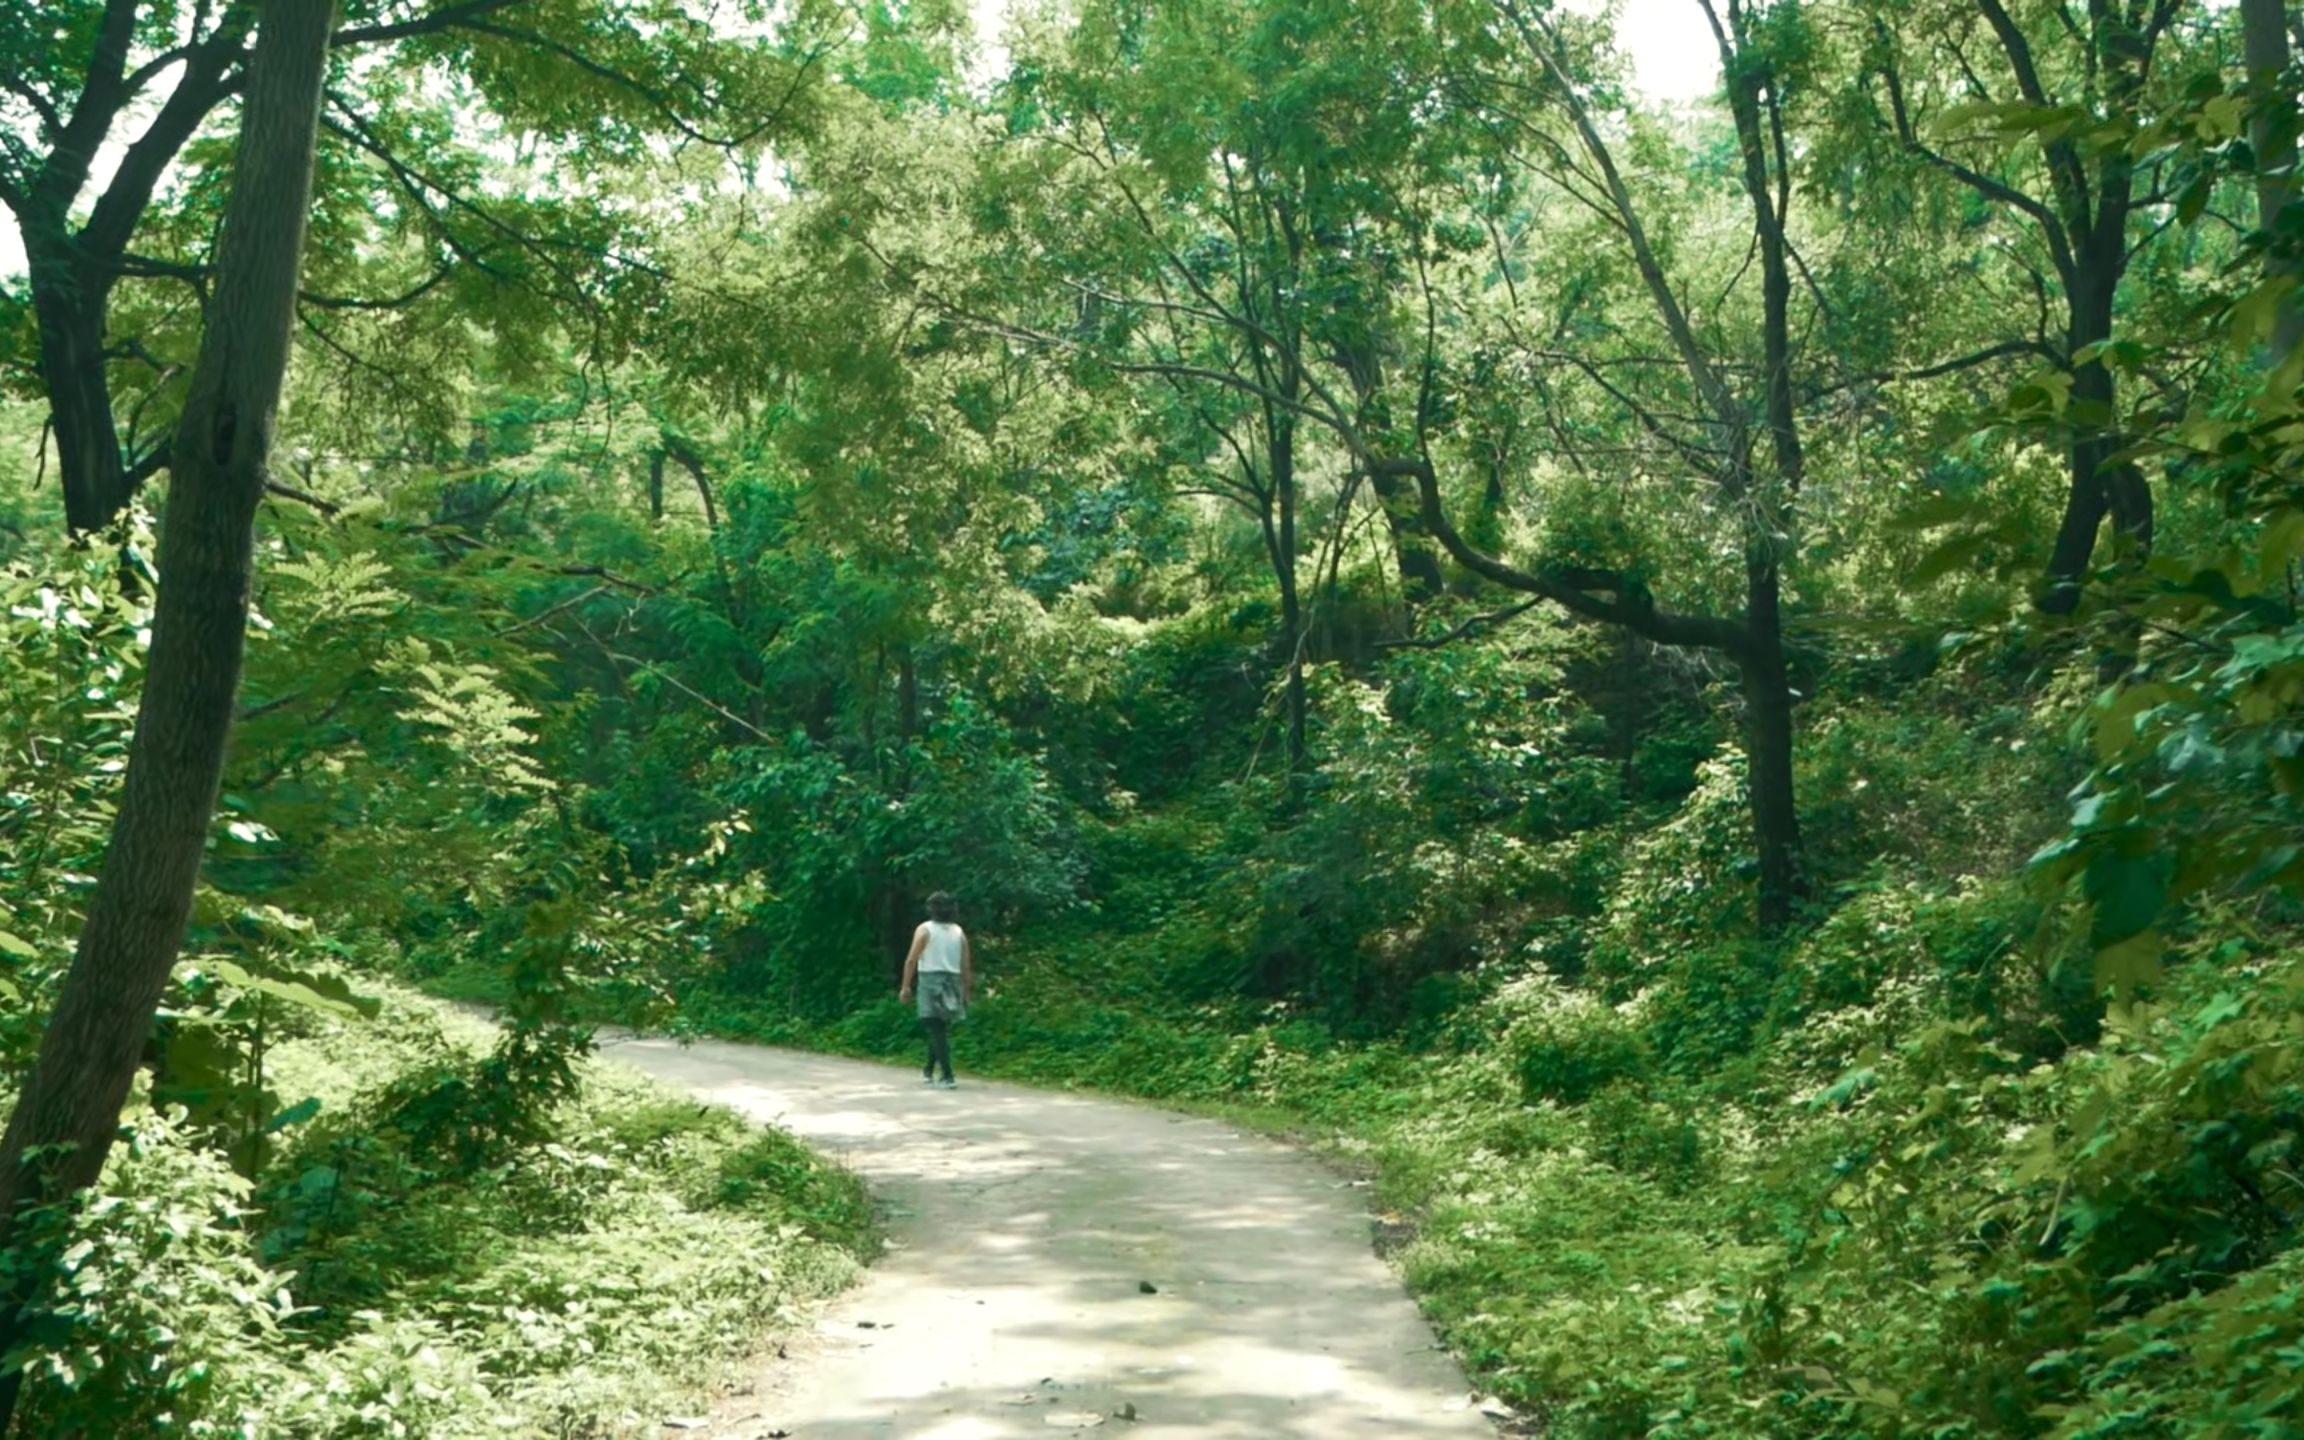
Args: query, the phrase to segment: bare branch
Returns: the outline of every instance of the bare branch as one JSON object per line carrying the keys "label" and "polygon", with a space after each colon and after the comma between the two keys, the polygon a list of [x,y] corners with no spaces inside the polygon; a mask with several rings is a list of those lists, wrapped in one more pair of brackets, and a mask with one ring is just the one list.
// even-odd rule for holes
{"label": "bare branch", "polygon": [[1444,634],[1433,637],[1378,640],[1374,648],[1381,650],[1408,649],[1437,650],[1507,622],[1546,602],[1545,597],[1537,597],[1498,611],[1473,616]]}
{"label": "bare branch", "polygon": [[267,494],[275,498],[288,500],[311,508],[326,516],[333,517],[341,512],[342,505],[285,483],[267,480],[265,487]]}
{"label": "bare branch", "polygon": [[440,33],[491,13],[529,2],[529,0],[469,0],[466,4],[453,5],[404,21],[388,24],[346,28],[338,31],[331,39],[331,48],[337,48],[382,43]]}

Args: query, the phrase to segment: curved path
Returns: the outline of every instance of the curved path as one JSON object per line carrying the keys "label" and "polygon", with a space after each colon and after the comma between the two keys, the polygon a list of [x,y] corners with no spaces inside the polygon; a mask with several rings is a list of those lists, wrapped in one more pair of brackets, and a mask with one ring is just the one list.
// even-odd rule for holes
{"label": "curved path", "polygon": [[872,1064],[730,1044],[617,1038],[603,1054],[796,1133],[859,1171],[887,1211],[890,1253],[818,1321],[813,1339],[710,1424],[710,1435],[825,1440],[1006,1440],[1081,1432],[1146,1440],[1337,1440],[1341,1437],[1492,1437],[1488,1424],[1467,1407],[1465,1381],[1373,1250],[1364,1193],[1298,1153],[1218,1124],[1129,1104],[965,1080],[957,1092],[922,1088],[915,1073]]}

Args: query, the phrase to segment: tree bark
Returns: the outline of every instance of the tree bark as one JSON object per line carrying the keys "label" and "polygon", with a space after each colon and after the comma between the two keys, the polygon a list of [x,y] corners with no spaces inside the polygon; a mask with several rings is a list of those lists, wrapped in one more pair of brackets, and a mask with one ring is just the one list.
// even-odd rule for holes
{"label": "tree bark", "polygon": [[1789,925],[1804,891],[1795,779],[1793,696],[1783,642],[1779,578],[1773,552],[1762,542],[1754,542],[1748,561],[1748,646],[1739,661],[1746,708],[1747,786],[1758,866],[1757,917],[1761,932],[1774,935]]}
{"label": "tree bark", "polygon": [[[160,578],[147,676],[120,805],[75,956],[0,1150],[0,1249],[21,1240],[31,1211],[67,1200],[96,1182],[112,1143],[137,1064],[186,930],[237,699],[253,565],[254,515],[262,495],[290,347],[328,43],[334,20],[333,0],[268,0],[254,56],[205,333],[170,457],[172,479],[159,552]],[[53,1277],[53,1257],[21,1256],[8,1291],[0,1294],[0,1353],[12,1348]],[[13,1378],[0,1393],[0,1432],[5,1432],[17,1397]]]}
{"label": "tree bark", "polygon": [[[2244,62],[2251,82],[2258,89],[2250,135],[2256,161],[2259,230],[2274,236],[2283,215],[2294,199],[2297,150],[2294,134],[2268,104],[2288,71],[2292,53],[2284,0],[2241,0]],[[2304,301],[2292,293],[2283,303],[2267,360],[2276,367],[2304,340]],[[2268,278],[2294,278],[2298,272],[2298,260],[2275,241],[2265,254]]]}
{"label": "tree bark", "polygon": [[1286,648],[1285,695],[1286,752],[1289,775],[1298,776],[1305,768],[1308,748],[1307,697],[1304,673],[1304,657],[1307,635],[1296,569],[1298,549],[1295,467],[1295,418],[1292,412],[1275,408],[1270,416],[1268,465],[1278,512],[1275,567],[1281,594],[1283,641]]}
{"label": "tree bark", "polygon": [[1370,476],[1387,522],[1405,600],[1412,611],[1444,593],[1445,578],[1419,510],[1418,499],[1410,485],[1395,473],[1379,470]]}
{"label": "tree bark", "polygon": [[1774,79],[1749,66],[1737,66],[1730,42],[1741,48],[1743,36],[1724,27],[1718,30],[1725,72],[1736,77],[1729,88],[1762,268],[1765,409],[1771,441],[1772,473],[1756,475],[1747,455],[1740,463],[1746,495],[1747,636],[1740,666],[1746,704],[1747,786],[1758,866],[1757,919],[1763,934],[1776,934],[1790,925],[1796,904],[1805,895],[1795,783],[1794,702],[1783,636],[1780,557],[1792,548],[1796,501],[1805,483],[1805,460],[1792,377],[1791,281],[1785,211],[1791,199],[1789,177],[1778,170],[1771,185],[1770,136],[1783,134]]}
{"label": "tree bark", "polygon": [[100,529],[124,508],[134,493],[111,405],[104,350],[104,314],[111,286],[107,277],[83,258],[62,219],[52,228],[28,222],[23,229],[38,333],[38,357],[59,459],[68,528],[79,534]]}

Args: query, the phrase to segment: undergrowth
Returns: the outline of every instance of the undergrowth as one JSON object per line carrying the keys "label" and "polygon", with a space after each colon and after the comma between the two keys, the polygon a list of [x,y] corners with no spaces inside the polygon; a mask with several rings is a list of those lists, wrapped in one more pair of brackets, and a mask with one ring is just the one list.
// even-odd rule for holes
{"label": "undergrowth", "polygon": [[[1651,1437],[2267,1440],[2304,1434],[2304,1323],[2295,1240],[2304,1205],[2304,946],[2276,906],[2203,905],[2171,940],[2165,974],[2106,1006],[2084,946],[2011,861],[2052,827],[2057,760],[2030,754],[2040,722],[1844,720],[1815,739],[1817,784],[1865,804],[1815,805],[1828,889],[1792,936],[1760,944],[1719,904],[1738,820],[1735,775],[1715,765],[1662,822],[1585,835],[1546,862],[1601,877],[1566,915],[1533,886],[1437,1002],[1412,990],[1391,1037],[1359,1037],[1310,1005],[1194,995],[1187,970],[1299,919],[1297,891],[1257,883],[1257,867],[1282,868],[1301,828],[1206,864],[1186,892],[1128,902],[984,947],[986,992],[955,1041],[962,1070],[1229,1111],[1299,1132],[1375,1170],[1397,1262],[1430,1317],[1480,1382],[1563,1440]],[[893,997],[820,1022],[705,984],[689,990],[679,1023],[718,1034],[885,1057],[912,1054],[918,1028]],[[1486,902],[1517,858],[1440,865],[1424,891],[1391,893],[1354,951],[1302,952],[1330,975],[1364,971]],[[1124,862],[1134,828],[1167,847],[1179,819],[1125,820],[1103,844]]]}
{"label": "undergrowth", "polygon": [[52,1320],[27,1371],[26,1432],[44,1436],[563,1437],[655,1434],[663,1417],[697,1407],[701,1391],[804,1303],[844,1287],[872,1242],[861,1185],[791,1139],[612,1067],[587,1062],[532,1144],[469,1148],[447,1134],[486,1105],[466,1084],[487,1055],[488,1027],[401,992],[375,1020],[309,1019],[267,1056],[277,1092],[310,1097],[251,1181],[178,1108],[143,1106],[68,1251],[68,1303]]}

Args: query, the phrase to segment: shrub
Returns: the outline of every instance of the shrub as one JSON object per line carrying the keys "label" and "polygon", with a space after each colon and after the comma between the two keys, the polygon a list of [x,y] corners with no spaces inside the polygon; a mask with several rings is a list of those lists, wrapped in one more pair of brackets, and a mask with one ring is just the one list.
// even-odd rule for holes
{"label": "shrub", "polygon": [[1511,1055],[1523,1097],[1530,1102],[1552,1099],[1571,1104],[1581,1103],[1612,1084],[1646,1081],[1655,1060],[1640,1029],[1622,1013],[1591,995],[1539,975],[1507,987],[1497,998],[1497,1006],[1508,1014],[1500,1042]]}

